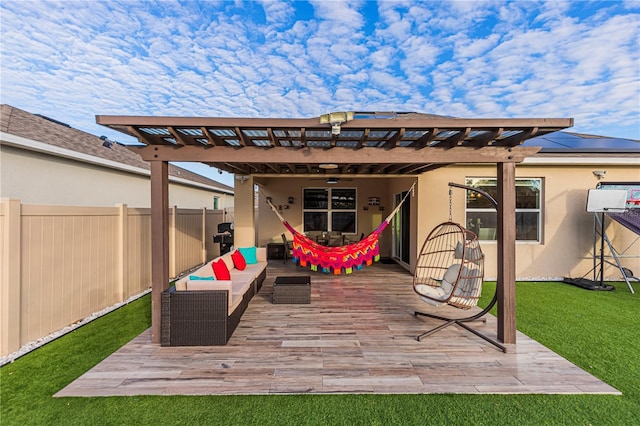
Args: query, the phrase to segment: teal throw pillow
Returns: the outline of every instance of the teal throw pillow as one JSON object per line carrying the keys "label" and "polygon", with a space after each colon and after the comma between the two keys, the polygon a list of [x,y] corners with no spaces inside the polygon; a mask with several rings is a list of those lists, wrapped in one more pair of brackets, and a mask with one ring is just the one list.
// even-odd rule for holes
{"label": "teal throw pillow", "polygon": [[201,280],[213,280],[216,278],[212,276],[208,277],[204,277],[200,276],[190,275],[189,278],[189,280],[194,280],[192,281]]}
{"label": "teal throw pillow", "polygon": [[258,262],[256,252],[256,247],[254,246],[252,247],[242,248],[238,248],[238,249],[244,258],[247,264],[257,264]]}

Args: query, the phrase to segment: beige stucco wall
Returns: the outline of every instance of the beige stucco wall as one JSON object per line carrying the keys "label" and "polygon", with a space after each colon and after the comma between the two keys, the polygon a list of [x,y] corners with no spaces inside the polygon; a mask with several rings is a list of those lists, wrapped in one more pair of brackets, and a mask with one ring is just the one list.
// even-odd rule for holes
{"label": "beige stucco wall", "polygon": [[[16,148],[5,145],[0,145],[0,198],[18,198],[24,203],[77,206],[113,206],[120,203],[141,207],[150,207],[150,180],[148,176],[116,170],[87,163]],[[182,208],[205,208],[213,209],[213,195],[220,197],[220,209],[233,207],[233,195],[215,194],[210,190],[173,182],[170,178],[169,199],[170,205],[176,205]]]}
{"label": "beige stucco wall", "polygon": [[[315,180],[308,178],[272,178],[256,178],[259,188],[258,244],[264,245],[272,241],[281,243],[281,233],[285,233],[290,237],[278,218],[270,209],[264,199],[268,196],[272,197],[273,205],[286,207],[281,212],[282,216],[298,231],[303,231],[302,219],[303,215],[302,196],[303,188],[322,187],[328,187],[323,179]],[[352,237],[357,238],[362,233],[369,234],[382,222],[393,209],[393,191],[406,190],[411,185],[412,179],[402,179],[409,184],[392,185],[393,180],[382,178],[366,178],[362,179],[343,180],[330,187],[335,188],[356,188],[358,201],[357,216],[357,232]],[[381,256],[386,257],[391,256],[391,250],[392,234],[389,226],[381,235]],[[380,197],[380,205],[385,209],[381,211],[378,207],[372,206],[366,210],[362,209],[368,202],[368,197]],[[294,196],[294,204],[288,204],[288,196]]]}
{"label": "beige stucco wall", "polygon": [[[516,247],[516,277],[521,280],[544,279],[560,279],[564,277],[583,277],[593,266],[593,214],[586,212],[587,191],[596,187],[598,181],[591,171],[600,168],[592,165],[572,165],[556,166],[519,164],[516,169],[516,177],[534,177],[543,179],[543,193],[542,206],[543,226],[541,242],[517,242]],[[466,177],[496,177],[496,166],[451,166],[428,173],[420,177],[419,194],[418,241],[423,241],[431,229],[448,218],[448,182],[464,183]],[[640,256],[640,243],[637,235],[618,224],[608,220],[607,233],[615,247],[631,247],[631,252]],[[640,181],[640,173],[637,167],[627,166],[605,166],[608,171],[607,181]],[[486,256],[485,273],[487,278],[493,279],[497,276],[496,243],[487,241],[481,244]],[[457,222],[465,224],[465,190],[453,189],[452,219]],[[640,259],[625,259],[623,265],[640,274]],[[616,268],[609,266],[605,270],[605,277],[620,278],[620,274]]]}
{"label": "beige stucco wall", "polygon": [[[518,242],[516,246],[516,272],[518,280],[557,280],[563,277],[583,277],[593,267],[593,215],[585,210],[588,190],[596,187],[598,180],[591,171],[604,168],[608,171],[606,181],[640,181],[640,170],[631,160],[621,165],[590,164],[540,165],[518,164],[515,176],[543,178],[542,216],[543,226],[541,242]],[[449,182],[464,184],[466,177],[496,177],[496,165],[465,165],[445,167],[420,175],[411,207],[411,235],[415,235],[410,244],[412,262],[408,268],[413,269],[418,249],[430,231],[438,224],[449,220]],[[326,187],[322,180],[311,180],[307,178],[255,178],[260,187],[258,226],[258,245],[264,245],[271,241],[281,241],[280,234],[285,231],[276,215],[271,212],[264,200],[265,196],[271,196],[275,205],[287,205],[288,196],[294,196],[294,203],[282,211],[282,215],[296,230],[302,230],[302,187]],[[392,209],[393,195],[410,188],[413,178],[356,178],[351,181],[342,181],[335,187],[356,187],[358,197],[358,232],[369,233]],[[637,235],[618,224],[608,220],[607,233],[616,249],[627,249],[627,254],[640,255],[640,241]],[[495,279],[497,272],[496,243],[488,241],[481,244],[486,256],[486,279]],[[452,218],[454,222],[465,223],[465,190],[453,189],[452,202]],[[383,234],[381,240],[381,256],[390,257],[392,253],[392,231],[390,226]],[[386,209],[382,212],[370,208],[367,212],[362,209],[370,196],[379,196]],[[640,275],[640,259],[624,259],[623,265]],[[606,266],[605,277],[622,279],[616,267]]]}

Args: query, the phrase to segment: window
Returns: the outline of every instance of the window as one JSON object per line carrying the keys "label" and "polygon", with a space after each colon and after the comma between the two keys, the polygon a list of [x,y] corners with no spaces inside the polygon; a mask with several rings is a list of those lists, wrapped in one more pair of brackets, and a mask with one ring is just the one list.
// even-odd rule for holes
{"label": "window", "polygon": [[218,210],[220,207],[219,208],[220,201],[220,197],[216,196],[214,196],[213,199],[213,208],[214,210]]}
{"label": "window", "polygon": [[303,216],[304,232],[317,231],[325,232],[332,231],[353,234],[357,232],[356,219],[357,205],[356,188],[305,188],[303,191]]}
{"label": "window", "polygon": [[[516,178],[516,240],[541,242],[541,202],[542,178]],[[496,240],[497,217],[495,209],[485,197],[473,191],[467,191],[466,202],[466,220],[467,228],[477,234],[480,240]],[[466,178],[466,185],[483,190],[495,198],[497,194],[497,184],[495,178]]]}

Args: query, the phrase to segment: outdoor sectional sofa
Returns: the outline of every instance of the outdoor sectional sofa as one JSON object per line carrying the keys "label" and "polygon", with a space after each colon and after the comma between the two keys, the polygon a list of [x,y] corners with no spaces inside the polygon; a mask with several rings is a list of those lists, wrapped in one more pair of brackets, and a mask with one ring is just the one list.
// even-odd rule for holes
{"label": "outdoor sectional sofa", "polygon": [[[225,345],[238,325],[241,317],[253,296],[259,291],[265,278],[267,265],[266,248],[259,248],[240,249],[255,253],[255,263],[250,263],[252,256],[248,256],[245,270],[238,270],[234,265],[231,252],[211,261],[175,282],[175,285],[166,290],[162,294],[161,325],[161,346],[198,346]],[[219,260],[224,261],[230,273],[231,280],[206,280],[214,275],[212,264]]]}

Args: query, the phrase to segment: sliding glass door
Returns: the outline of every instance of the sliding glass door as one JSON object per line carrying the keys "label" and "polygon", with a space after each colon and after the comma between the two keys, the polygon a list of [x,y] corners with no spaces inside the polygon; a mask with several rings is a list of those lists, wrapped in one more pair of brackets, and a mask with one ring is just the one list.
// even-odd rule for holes
{"label": "sliding glass door", "polygon": [[[403,204],[398,212],[393,219],[393,257],[407,264],[410,264],[410,211],[411,197],[408,197]],[[407,191],[400,193],[394,195],[394,208],[398,206],[407,193]]]}

